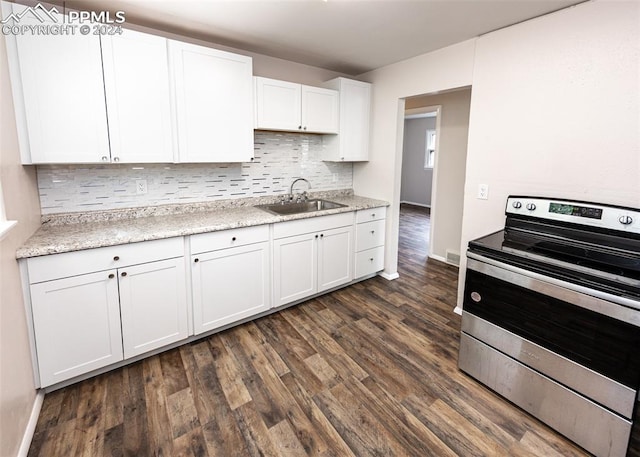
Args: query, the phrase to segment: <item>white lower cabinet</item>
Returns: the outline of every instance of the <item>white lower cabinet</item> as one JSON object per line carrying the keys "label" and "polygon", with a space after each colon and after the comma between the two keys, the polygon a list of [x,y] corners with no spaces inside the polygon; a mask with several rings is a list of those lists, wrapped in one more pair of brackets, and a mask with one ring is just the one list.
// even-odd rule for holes
{"label": "white lower cabinet", "polygon": [[182,238],[161,240],[32,258],[27,261],[30,280],[31,309],[40,387],[46,387],[187,338],[188,330],[187,288],[184,259],[184,242]]}
{"label": "white lower cabinet", "polygon": [[304,220],[276,224],[273,246],[274,258],[274,306],[280,306],[350,282],[352,278],[353,236],[353,213],[346,213],[334,216],[327,216]]}
{"label": "white lower cabinet", "polygon": [[356,230],[355,265],[354,279],[357,279],[374,274],[384,269],[384,251],[385,237],[386,215],[386,208],[380,207],[371,209],[361,210],[356,212]]}
{"label": "white lower cabinet", "polygon": [[82,275],[35,284],[31,286],[32,311],[39,372],[42,387],[48,386],[111,364],[122,360],[123,356],[116,270]]}
{"label": "white lower cabinet", "polygon": [[319,235],[311,233],[274,240],[274,306],[279,306],[313,295],[317,290],[317,239]]}
{"label": "white lower cabinet", "polygon": [[[194,235],[189,237],[191,284],[187,282],[184,239],[180,237],[57,254],[27,259],[34,348],[40,387],[47,387],[190,338],[189,307],[193,306],[193,335],[199,335],[260,314],[269,310],[343,285],[383,269],[385,208],[345,213]],[[190,285],[192,302],[188,303]]]}
{"label": "white lower cabinet", "polygon": [[130,358],[184,339],[188,337],[187,299],[184,258],[176,258],[118,269],[124,358]]}
{"label": "white lower cabinet", "polygon": [[269,242],[258,243],[191,255],[194,321],[194,333],[200,334],[260,313],[270,308]]}

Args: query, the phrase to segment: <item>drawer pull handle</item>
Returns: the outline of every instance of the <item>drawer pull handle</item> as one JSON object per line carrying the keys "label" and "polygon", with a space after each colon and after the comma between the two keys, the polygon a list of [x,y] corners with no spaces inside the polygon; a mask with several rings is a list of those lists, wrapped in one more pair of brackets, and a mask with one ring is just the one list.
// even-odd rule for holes
{"label": "drawer pull handle", "polygon": [[108,275],[109,280],[110,279],[112,279],[116,276],[113,274],[114,273]]}
{"label": "drawer pull handle", "polygon": [[120,259],[120,257],[118,256],[114,256],[113,260],[115,261],[119,261]]}
{"label": "drawer pull handle", "polygon": [[199,258],[195,258],[194,261],[194,263],[198,263],[199,262]]}
{"label": "drawer pull handle", "polygon": [[126,272],[122,272],[121,275],[122,277],[126,277],[127,275],[127,273]]}
{"label": "drawer pull handle", "polygon": [[233,238],[232,236],[232,241],[236,241],[237,238],[234,236]]}

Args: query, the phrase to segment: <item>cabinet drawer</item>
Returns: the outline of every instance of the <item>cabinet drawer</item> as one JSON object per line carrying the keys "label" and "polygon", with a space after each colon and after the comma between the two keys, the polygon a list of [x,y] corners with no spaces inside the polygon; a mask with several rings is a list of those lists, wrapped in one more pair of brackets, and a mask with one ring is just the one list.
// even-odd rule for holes
{"label": "cabinet drawer", "polygon": [[377,272],[383,270],[384,266],[384,246],[379,246],[379,247],[356,253],[355,264],[355,271],[354,280]]}
{"label": "cabinet drawer", "polygon": [[373,221],[356,225],[356,247],[355,251],[357,252],[373,248],[379,246],[384,245],[385,239],[385,220]]}
{"label": "cabinet drawer", "polygon": [[182,237],[174,237],[165,239],[98,248],[51,255],[31,258],[27,259],[30,284],[104,270],[122,267],[170,258],[184,256],[184,242]]}
{"label": "cabinet drawer", "polygon": [[376,207],[378,208],[373,208],[362,210],[356,211],[356,223],[360,223],[372,221],[377,220],[385,219],[386,215],[386,207]]}
{"label": "cabinet drawer", "polygon": [[274,239],[298,235],[347,226],[353,224],[353,212],[347,212],[338,214],[313,217],[287,222],[282,222],[274,224]]}
{"label": "cabinet drawer", "polygon": [[269,225],[261,225],[250,227],[240,228],[201,234],[191,236],[191,253],[193,254],[246,245],[261,242],[268,241],[269,237]]}

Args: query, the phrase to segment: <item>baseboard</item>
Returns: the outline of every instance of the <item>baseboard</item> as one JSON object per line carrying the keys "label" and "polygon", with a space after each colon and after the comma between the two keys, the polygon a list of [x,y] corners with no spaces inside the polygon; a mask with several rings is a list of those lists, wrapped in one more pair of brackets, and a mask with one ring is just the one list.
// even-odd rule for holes
{"label": "baseboard", "polygon": [[40,413],[45,395],[45,391],[40,389],[37,392],[29,419],[23,435],[20,447],[18,451],[17,457],[26,457],[28,454]]}
{"label": "baseboard", "polygon": [[393,273],[387,273],[386,271],[382,271],[384,272],[379,273],[380,276],[390,281],[399,278],[399,274],[397,272]]}
{"label": "baseboard", "polygon": [[451,262],[449,261],[444,257],[437,255],[433,254],[435,255],[430,255],[428,256],[429,258],[446,264],[449,265],[459,268],[459,265]]}
{"label": "baseboard", "polygon": [[459,315],[462,315],[462,308],[457,306],[456,306],[453,311],[455,313]]}
{"label": "baseboard", "polygon": [[399,202],[401,203],[399,204],[408,204],[410,205],[422,207],[430,209],[432,205],[428,205],[420,203],[409,201],[403,200]]}

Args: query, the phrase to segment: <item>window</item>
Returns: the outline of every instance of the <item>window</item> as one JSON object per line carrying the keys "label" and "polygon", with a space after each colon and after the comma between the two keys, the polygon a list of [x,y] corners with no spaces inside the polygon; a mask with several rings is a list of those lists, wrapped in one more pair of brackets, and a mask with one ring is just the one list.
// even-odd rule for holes
{"label": "window", "polygon": [[426,169],[432,169],[434,166],[435,156],[436,134],[436,130],[426,130],[425,152],[425,156],[424,167]]}

